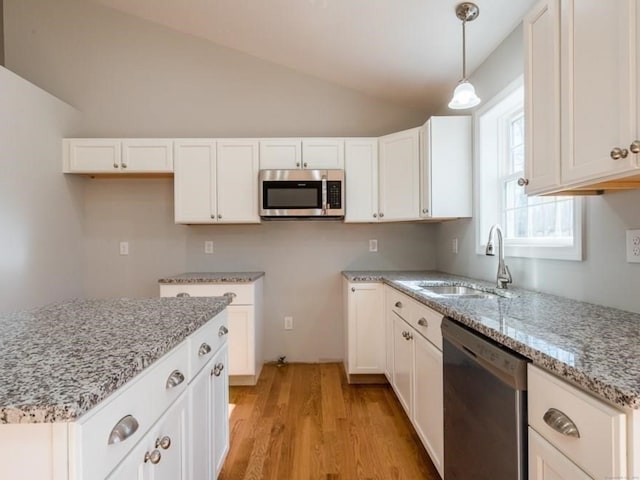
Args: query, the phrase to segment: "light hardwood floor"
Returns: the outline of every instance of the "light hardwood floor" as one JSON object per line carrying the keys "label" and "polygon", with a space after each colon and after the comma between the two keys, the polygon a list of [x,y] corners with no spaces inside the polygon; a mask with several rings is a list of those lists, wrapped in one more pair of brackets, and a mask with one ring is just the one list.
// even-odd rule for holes
{"label": "light hardwood floor", "polygon": [[325,480],[378,479],[439,480],[437,473],[390,387],[377,385],[347,385],[341,364],[289,364],[285,366],[265,365],[256,387],[231,387],[230,398],[233,410],[230,419],[231,447],[219,480],[260,479],[287,480]]}

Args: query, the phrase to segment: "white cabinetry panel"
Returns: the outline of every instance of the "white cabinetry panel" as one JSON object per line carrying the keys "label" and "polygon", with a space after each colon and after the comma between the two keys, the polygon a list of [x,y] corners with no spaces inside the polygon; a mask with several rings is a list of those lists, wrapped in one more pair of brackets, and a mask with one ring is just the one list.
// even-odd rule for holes
{"label": "white cabinetry panel", "polygon": [[301,139],[262,139],[260,142],[260,169],[296,169],[302,167],[302,144]]}
{"label": "white cabinetry panel", "polygon": [[345,223],[378,222],[378,138],[364,139],[346,139],[345,144],[345,169],[346,203]]}

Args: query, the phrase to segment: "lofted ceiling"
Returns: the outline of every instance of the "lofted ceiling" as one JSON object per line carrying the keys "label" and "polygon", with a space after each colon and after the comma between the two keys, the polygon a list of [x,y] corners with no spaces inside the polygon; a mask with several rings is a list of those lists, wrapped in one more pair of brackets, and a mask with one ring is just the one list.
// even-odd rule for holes
{"label": "lofted ceiling", "polygon": [[[446,102],[461,75],[461,22],[454,16],[458,0],[103,0],[93,1],[121,11],[215,43],[367,94],[431,113]],[[537,0],[477,0],[480,11],[478,19],[467,24],[467,71],[472,72],[518,24],[525,13]]]}

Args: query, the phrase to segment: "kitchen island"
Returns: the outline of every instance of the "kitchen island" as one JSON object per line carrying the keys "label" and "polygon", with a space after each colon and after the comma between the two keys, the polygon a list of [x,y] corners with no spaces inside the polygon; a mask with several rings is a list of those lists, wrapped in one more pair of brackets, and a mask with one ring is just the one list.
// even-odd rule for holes
{"label": "kitchen island", "polygon": [[[121,461],[125,465],[127,455],[137,443],[142,444],[146,433],[161,423],[166,411],[181,410],[176,418],[188,419],[189,408],[188,389],[219,349],[224,360],[215,364],[217,377],[226,378],[226,308],[230,300],[225,297],[89,300],[72,300],[24,312],[0,315],[0,442],[0,461],[7,478],[80,479],[106,478]],[[144,459],[144,469],[159,462]],[[178,425],[178,431],[187,432],[187,425]],[[185,451],[184,446],[172,449],[171,453]],[[142,463],[143,456],[133,462]],[[171,457],[168,449],[163,455]]]}

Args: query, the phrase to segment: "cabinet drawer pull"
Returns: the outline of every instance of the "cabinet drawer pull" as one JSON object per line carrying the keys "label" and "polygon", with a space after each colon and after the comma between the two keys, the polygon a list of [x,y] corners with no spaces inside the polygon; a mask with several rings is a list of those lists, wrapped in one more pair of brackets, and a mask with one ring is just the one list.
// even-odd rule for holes
{"label": "cabinet drawer pull", "polygon": [[221,337],[227,334],[228,334],[228,330],[224,325],[219,328],[218,336]]}
{"label": "cabinet drawer pull", "polygon": [[529,180],[521,177],[522,178],[518,178],[517,183],[520,187],[529,185]]}
{"label": "cabinet drawer pull", "polygon": [[228,297],[233,301],[237,296],[238,295],[234,292],[227,292],[223,294],[223,296]]}
{"label": "cabinet drawer pull", "polygon": [[636,154],[640,153],[640,141],[638,140],[636,140],[632,142],[629,148],[629,150],[632,152],[630,153]]}
{"label": "cabinet drawer pull", "polygon": [[402,308],[403,305],[402,304],[400,301],[398,301],[395,303],[395,307],[400,308]]}
{"label": "cabinet drawer pull", "polygon": [[202,343],[200,347],[199,346],[198,354],[199,356],[203,356],[209,354],[211,351],[211,346],[206,343]]}
{"label": "cabinet drawer pull", "polygon": [[156,449],[159,448],[166,450],[171,447],[171,438],[168,436],[163,436],[162,438],[158,438],[156,441],[155,446]]}
{"label": "cabinet drawer pull", "polygon": [[418,325],[425,327],[428,327],[428,323],[426,319],[423,317],[418,320]]}
{"label": "cabinet drawer pull", "polygon": [[127,415],[118,421],[110,433],[108,440],[108,445],[119,443],[124,441],[134,434],[139,428],[139,424],[137,420],[131,415]]}
{"label": "cabinet drawer pull", "polygon": [[564,435],[576,438],[580,438],[579,430],[575,424],[566,414],[559,410],[554,408],[549,408],[542,418],[551,428]]}
{"label": "cabinet drawer pull", "polygon": [[167,380],[166,383],[166,389],[170,389],[174,388],[184,382],[185,378],[185,376],[178,370],[174,370],[170,375]]}
{"label": "cabinet drawer pull", "polygon": [[152,453],[146,452],[144,458],[144,463],[150,462],[155,465],[156,464],[158,464],[161,460],[161,453],[160,451],[156,449],[151,452]]}
{"label": "cabinet drawer pull", "polygon": [[221,373],[224,369],[224,365],[221,363],[219,363],[215,365],[211,373],[215,376],[220,376]]}
{"label": "cabinet drawer pull", "polygon": [[624,159],[627,158],[629,151],[626,149],[622,149],[618,147],[616,147],[612,149],[610,153],[610,157],[614,160]]}
{"label": "cabinet drawer pull", "polygon": [[190,294],[185,292],[181,292],[176,295],[178,297],[190,297]]}

